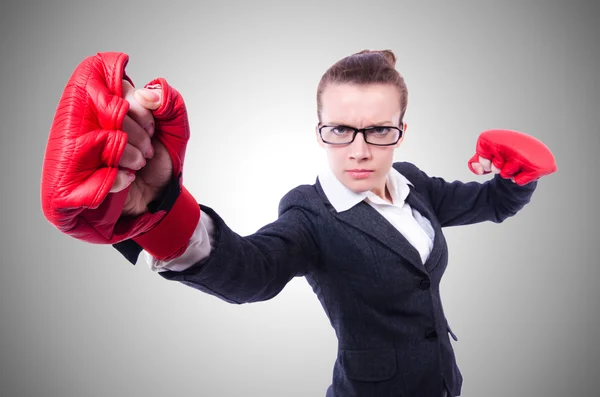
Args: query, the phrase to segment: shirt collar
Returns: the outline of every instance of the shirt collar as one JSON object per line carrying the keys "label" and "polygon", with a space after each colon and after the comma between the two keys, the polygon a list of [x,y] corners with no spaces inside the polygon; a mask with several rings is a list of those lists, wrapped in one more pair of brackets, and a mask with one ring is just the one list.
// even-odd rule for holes
{"label": "shirt collar", "polygon": [[[344,186],[336,177],[327,165],[318,176],[319,181],[327,198],[338,213],[348,210],[356,205],[366,199],[376,204],[390,204],[373,193],[369,191],[356,193]],[[392,166],[386,178],[386,185],[391,194],[394,205],[402,205],[410,190],[409,185],[414,186],[411,182]]]}

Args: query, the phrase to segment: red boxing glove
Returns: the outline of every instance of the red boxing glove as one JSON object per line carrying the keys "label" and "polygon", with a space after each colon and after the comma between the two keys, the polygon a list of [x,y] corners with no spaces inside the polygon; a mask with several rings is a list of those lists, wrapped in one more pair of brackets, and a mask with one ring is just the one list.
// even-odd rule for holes
{"label": "red boxing glove", "polygon": [[[514,181],[519,185],[524,185],[541,177],[557,171],[557,166],[553,155],[547,146],[537,139],[524,133],[511,130],[488,130],[480,134],[476,146],[476,154],[468,160],[468,167],[473,173],[478,174],[472,167],[472,162],[479,162],[479,156],[486,159],[490,160],[495,167],[501,170],[500,175],[505,178],[514,177]],[[484,171],[485,175],[491,171]]]}
{"label": "red boxing glove", "polygon": [[162,88],[163,99],[159,108],[153,112],[155,123],[155,137],[161,141],[167,150],[173,163],[173,177],[179,179],[180,192],[169,211],[148,212],[136,217],[120,217],[130,187],[116,193],[109,193],[117,174],[119,162],[128,139],[122,128],[123,121],[129,109],[129,103],[122,98],[122,79],[132,82],[125,72],[125,67],[129,59],[128,54],[108,52],[89,57],[79,64],[68,81],[59,103],[49,136],[43,164],[41,186],[41,199],[43,212],[48,221],[63,233],[87,242],[101,244],[113,244],[131,238],[157,259],[167,260],[178,256],[185,251],[188,242],[199,220],[200,210],[196,201],[182,185],[182,170],[186,146],[190,135],[186,109],[182,97],[162,78],[151,81],[147,88]]}

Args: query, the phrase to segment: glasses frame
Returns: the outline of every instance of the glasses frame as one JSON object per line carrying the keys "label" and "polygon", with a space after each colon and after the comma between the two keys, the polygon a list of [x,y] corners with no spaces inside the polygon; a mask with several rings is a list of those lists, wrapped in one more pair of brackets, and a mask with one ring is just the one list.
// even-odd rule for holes
{"label": "glasses frame", "polygon": [[[403,128],[392,126],[373,126],[365,128],[359,129],[350,126],[344,125],[331,125],[328,124],[324,125],[318,126],[319,135],[324,143],[331,145],[339,146],[346,145],[353,143],[358,133],[363,133],[363,138],[367,144],[378,146],[391,146],[396,145],[403,135]],[[399,134],[398,138],[395,142],[387,144],[380,144],[372,143],[367,140],[367,136],[366,132],[369,130],[375,129],[377,128],[390,128],[398,130]],[[324,139],[322,135],[322,129],[328,127],[342,127],[347,128],[354,131],[351,141],[344,143],[335,143],[329,142]]]}

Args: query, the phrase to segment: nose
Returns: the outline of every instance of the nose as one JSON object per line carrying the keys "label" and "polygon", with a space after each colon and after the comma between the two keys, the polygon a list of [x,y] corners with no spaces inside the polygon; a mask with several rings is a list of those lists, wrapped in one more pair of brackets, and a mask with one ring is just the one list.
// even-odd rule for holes
{"label": "nose", "polygon": [[363,133],[357,133],[354,140],[349,146],[349,155],[350,159],[361,160],[369,158],[370,154],[370,145],[366,143]]}

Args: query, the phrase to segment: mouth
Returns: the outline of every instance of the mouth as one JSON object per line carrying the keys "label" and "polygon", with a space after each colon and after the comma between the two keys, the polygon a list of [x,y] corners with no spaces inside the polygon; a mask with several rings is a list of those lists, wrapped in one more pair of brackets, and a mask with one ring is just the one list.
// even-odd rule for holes
{"label": "mouth", "polygon": [[365,179],[369,178],[370,174],[374,171],[372,170],[358,169],[352,169],[354,170],[349,170],[345,171],[350,175],[350,177],[356,180]]}

